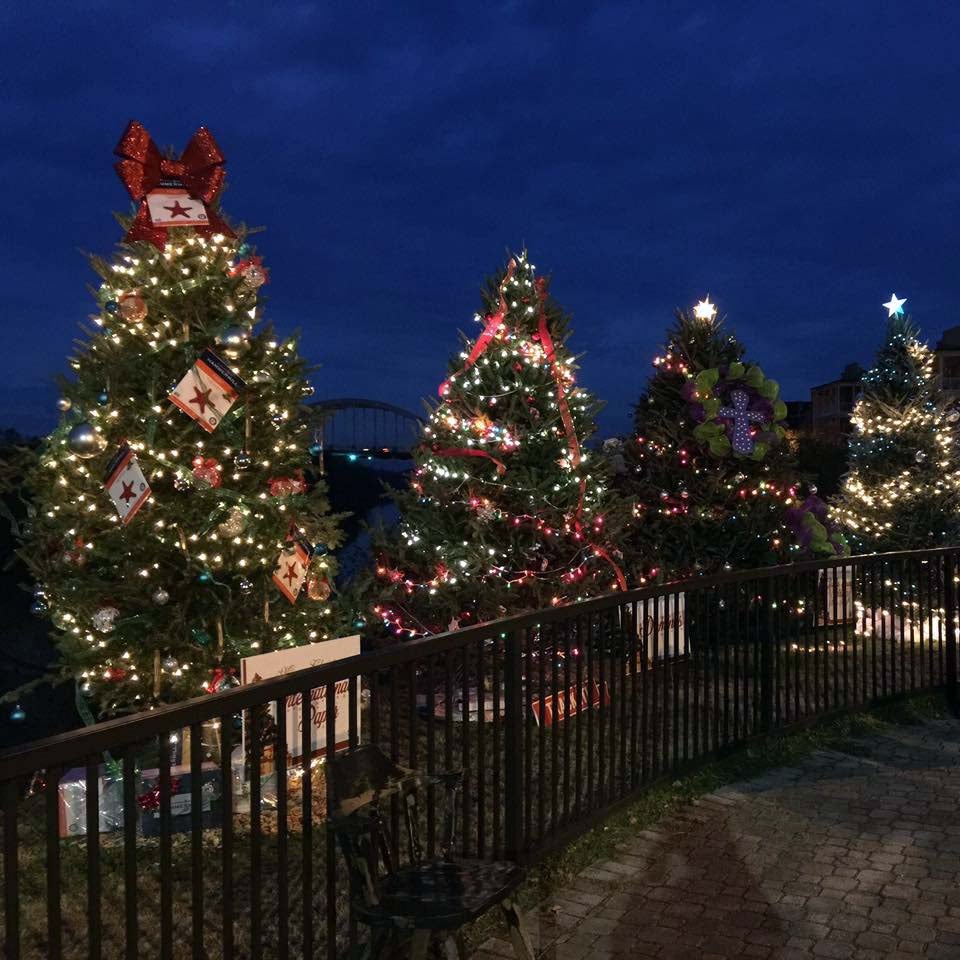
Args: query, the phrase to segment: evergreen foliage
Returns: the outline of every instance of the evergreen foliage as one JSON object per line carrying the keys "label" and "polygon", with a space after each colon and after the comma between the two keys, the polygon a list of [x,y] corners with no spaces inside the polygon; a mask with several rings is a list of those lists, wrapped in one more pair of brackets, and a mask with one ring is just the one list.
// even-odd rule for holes
{"label": "evergreen foliage", "polygon": [[[796,498],[797,472],[781,424],[785,411],[776,382],[765,378],[757,366],[744,361],[745,347],[720,322],[679,312],[668,332],[662,354],[654,359],[655,370],[635,410],[635,434],[626,448],[630,470],[623,489],[636,500],[638,523],[632,528],[629,543],[632,576],[638,580],[672,579],[735,568],[750,568],[788,560],[792,538],[785,525],[785,510]],[[735,389],[750,394],[750,405],[765,422],[751,425],[750,454],[741,454],[733,447],[733,422],[723,417]]]}
{"label": "evergreen foliage", "polygon": [[[21,530],[20,554],[36,580],[34,612],[50,618],[61,659],[60,678],[75,677],[103,715],[194,696],[231,684],[241,657],[336,635],[341,627],[333,599],[308,599],[306,588],[293,606],[270,579],[295,530],[319,546],[309,561],[311,596],[328,594],[336,571],[330,551],[340,543],[339,519],[330,515],[323,483],[300,482],[309,465],[307,429],[299,415],[304,397],[312,391],[294,338],[279,340],[269,326],[253,331],[260,314],[258,287],[267,275],[243,238],[198,236],[189,228],[172,228],[163,250],[147,242],[124,244],[112,262],[92,260],[102,281],[96,293],[97,309],[69,361],[74,376],[63,379],[62,419],[27,466],[23,493],[33,516]],[[245,383],[245,388],[211,433],[172,404],[167,395],[208,348],[218,353]],[[149,497],[125,526],[104,485],[104,471],[120,444],[127,442],[152,490]],[[89,428],[86,447],[76,445],[76,427]]]}
{"label": "evergreen foliage", "polygon": [[395,635],[406,637],[441,631],[626,587],[618,547],[630,508],[608,490],[610,467],[603,456],[584,445],[594,431],[599,403],[575,381],[576,362],[567,349],[569,321],[523,252],[489,282],[483,294],[483,312],[475,318],[485,328],[475,343],[464,337],[463,351],[452,360],[437,402],[430,404],[423,441],[416,451],[411,487],[395,497],[403,519],[392,537],[381,536],[377,544],[377,614]]}
{"label": "evergreen foliage", "polygon": [[844,527],[857,553],[926,548],[956,543],[960,532],[960,462],[957,450],[957,410],[937,392],[933,352],[919,340],[919,331],[910,318],[895,315],[889,319],[886,338],[872,369],[863,377],[864,391],[851,416],[854,431],[849,440],[849,469],[834,503],[834,514]]}

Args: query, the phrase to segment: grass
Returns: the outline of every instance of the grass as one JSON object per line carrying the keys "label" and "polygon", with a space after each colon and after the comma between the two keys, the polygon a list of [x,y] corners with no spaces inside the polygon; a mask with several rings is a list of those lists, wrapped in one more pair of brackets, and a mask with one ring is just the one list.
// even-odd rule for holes
{"label": "grass", "polygon": [[[841,715],[821,721],[806,728],[762,739],[737,749],[728,756],[708,763],[699,770],[671,783],[653,787],[628,806],[607,818],[603,823],[529,869],[527,879],[515,897],[523,910],[534,907],[568,884],[583,870],[591,865],[614,857],[623,844],[634,838],[639,831],[652,827],[693,801],[729,784],[753,778],[775,768],[798,764],[817,750],[832,749],[856,754],[862,751],[856,741],[866,737],[880,735],[897,725],[912,725],[951,716],[945,698],[940,695],[923,695],[887,703],[863,712]],[[474,923],[468,932],[469,944],[473,950],[491,936],[505,931],[496,913],[492,912]]]}

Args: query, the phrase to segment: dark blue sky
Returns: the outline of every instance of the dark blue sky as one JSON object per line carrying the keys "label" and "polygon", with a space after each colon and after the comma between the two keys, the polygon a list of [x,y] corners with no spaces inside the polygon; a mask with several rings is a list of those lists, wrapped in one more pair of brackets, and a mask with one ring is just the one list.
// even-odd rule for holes
{"label": "dark blue sky", "polygon": [[957,225],[960,196],[960,9],[949,3],[494,3],[472,4],[258,3],[195,4],[47,3],[4,4],[1,114],[3,135],[3,349],[0,359],[0,424],[47,430],[56,420],[53,382],[92,303],[84,287],[93,277],[80,250],[109,254],[120,233],[110,211],[127,209],[126,193],[112,170],[112,150],[129,118],[140,118],[160,145],[183,146],[198,124],[209,125],[227,156],[229,185],[223,206],[234,218],[269,228],[257,240],[272,272],[267,313],[285,331],[301,325],[305,353],[321,365],[317,397],[361,395],[413,406],[436,389],[460,327],[472,333],[480,281],[503,261],[505,248],[528,244],[534,264],[553,275],[553,292],[574,315],[573,349],[584,353],[582,380],[609,403],[604,428],[623,429],[674,307],[690,305],[708,291],[787,398],[800,398],[851,360],[868,361],[883,332],[884,302],[895,289],[930,339],[960,320]]}

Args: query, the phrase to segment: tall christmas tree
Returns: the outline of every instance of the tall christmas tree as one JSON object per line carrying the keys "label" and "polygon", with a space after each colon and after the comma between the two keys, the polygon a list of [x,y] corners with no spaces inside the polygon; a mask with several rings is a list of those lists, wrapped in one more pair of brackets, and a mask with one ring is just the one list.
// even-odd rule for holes
{"label": "tall christmas tree", "polygon": [[61,422],[42,444],[24,485],[32,516],[20,552],[36,580],[34,612],[51,619],[65,677],[75,677],[102,713],[125,712],[230,686],[240,657],[327,638],[339,624],[330,594],[335,568],[329,550],[339,543],[338,519],[330,515],[323,487],[306,479],[308,437],[298,415],[304,396],[312,392],[294,338],[279,340],[269,326],[253,331],[260,314],[258,288],[269,279],[260,257],[221,217],[215,205],[223,180],[223,157],[209,132],[201,127],[179,160],[163,157],[141,125],[131,123],[118,146],[118,171],[139,209],[113,262],[93,260],[101,279],[93,321],[70,361],[73,377],[62,381]]}
{"label": "tall christmas tree", "polygon": [[785,510],[795,501],[797,481],[783,426],[786,410],[776,382],[767,378],[759,366],[744,360],[744,348],[715,316],[715,307],[706,299],[690,314],[680,311],[668,333],[664,351],[653,360],[655,370],[635,410],[635,435],[627,446],[628,473],[624,487],[636,500],[637,521],[630,539],[631,568],[637,580],[672,578],[775,563],[787,556],[793,538],[788,529]]}
{"label": "tall christmas tree", "polygon": [[846,530],[857,553],[865,553],[956,544],[960,535],[960,463],[957,425],[960,416],[949,401],[938,395],[932,350],[920,341],[917,327],[903,313],[904,299],[893,296],[888,304],[888,332],[873,367],[863,379],[864,393],[851,414],[854,431],[849,440],[849,469],[833,511]]}
{"label": "tall christmas tree", "polygon": [[575,362],[567,348],[568,320],[524,253],[514,256],[485,290],[481,334],[451,363],[415,454],[415,468],[410,489],[396,497],[403,518],[396,532],[378,543],[376,612],[395,635],[407,637],[485,621],[526,609],[536,609],[626,587],[617,543],[630,510],[608,491],[608,465],[601,454],[588,450],[584,443],[593,432],[599,405],[575,380]]}

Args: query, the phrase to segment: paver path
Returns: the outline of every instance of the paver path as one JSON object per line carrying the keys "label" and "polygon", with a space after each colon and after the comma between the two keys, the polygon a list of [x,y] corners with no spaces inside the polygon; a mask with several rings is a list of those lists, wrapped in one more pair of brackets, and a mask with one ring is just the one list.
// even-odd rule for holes
{"label": "paver path", "polygon": [[[622,957],[688,958],[696,960],[742,957],[799,960],[818,958],[960,960],[960,722],[940,720],[857,741],[849,752],[820,751],[795,768],[783,768],[710,794],[625,845],[615,859],[585,869],[576,881],[527,916],[541,956],[558,960],[605,960]],[[508,944],[491,939],[474,960],[512,957]]]}

